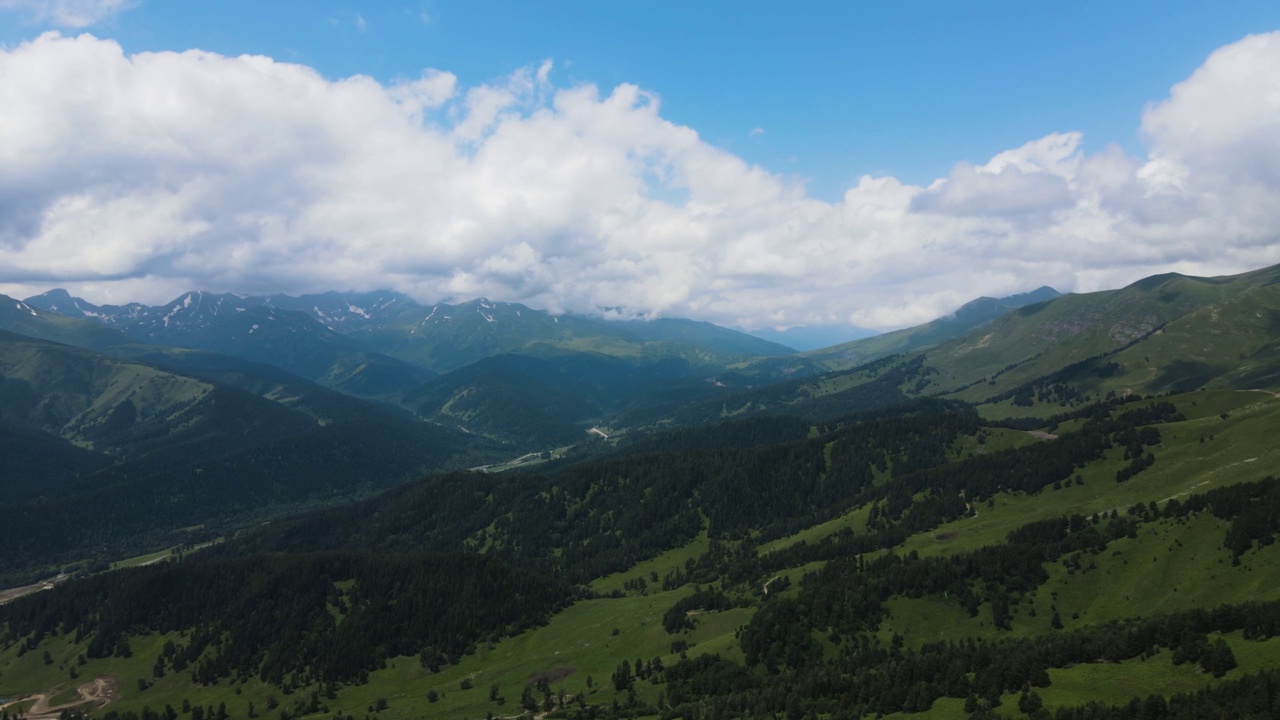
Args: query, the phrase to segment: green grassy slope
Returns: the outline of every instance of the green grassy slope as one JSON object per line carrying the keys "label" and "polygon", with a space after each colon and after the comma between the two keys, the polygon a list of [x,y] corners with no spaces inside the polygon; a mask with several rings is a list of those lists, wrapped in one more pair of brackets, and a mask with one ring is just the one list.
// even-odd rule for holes
{"label": "green grassy slope", "polygon": [[[721,564],[711,576],[747,607],[696,615],[696,629],[672,636],[662,629],[662,614],[694,589],[689,583],[664,591],[654,579],[697,563],[713,548],[705,532],[687,544],[591,584],[602,597],[578,602],[540,629],[495,642],[477,644],[475,651],[437,673],[427,672],[414,657],[393,658],[364,683],[343,685],[313,713],[302,707],[301,716],[357,715],[373,706],[378,717],[469,717],[518,714],[521,694],[529,687],[541,706],[543,695],[534,687],[544,677],[554,698],[563,689],[571,704],[576,694],[608,713],[614,702],[654,706],[665,698],[666,684],[640,681],[632,693],[616,691],[609,678],[622,663],[657,658],[668,669],[682,660],[671,642],[684,641],[689,659],[712,652],[736,664],[744,661],[740,635],[767,603],[802,597],[807,583],[800,577],[823,566],[809,561],[791,568],[769,565],[774,555],[821,543],[823,539],[868,533],[869,507],[865,506],[757,548],[758,569]],[[895,594],[886,604],[888,615],[869,637],[888,646],[900,634],[908,650],[935,641],[1031,639],[1046,635],[1055,612],[1068,631],[1126,618],[1237,603],[1280,599],[1280,549],[1270,544],[1246,551],[1237,565],[1222,544],[1228,521],[1199,513],[1185,518],[1150,519],[1077,564],[1046,562],[1047,578],[1011,607],[1010,630],[997,630],[990,607],[983,601],[975,617],[945,594]],[[1124,483],[1115,482],[1116,471],[1127,464],[1118,446],[1076,470],[1081,482],[1032,494],[1003,492],[975,505],[977,513],[910,536],[896,551],[939,559],[1003,544],[1009,532],[1035,520],[1116,511],[1123,518],[1134,505],[1165,507],[1166,502],[1269,475],[1279,458],[1271,440],[1280,425],[1280,401],[1268,393],[1218,390],[1170,397],[1186,419],[1160,424],[1161,443],[1151,448],[1156,464]],[[1050,685],[1037,691],[1051,708],[1093,699],[1119,703],[1131,696],[1195,689],[1275,666],[1276,639],[1260,644],[1226,633],[1239,665],[1219,680],[1186,665],[1173,665],[1166,649],[1147,659],[1049,670]],[[311,690],[301,687],[288,696],[256,679],[196,687],[180,674],[171,674],[140,691],[134,678],[120,686],[119,711],[193,702],[245,709],[251,700],[259,713],[272,695],[288,710],[300,699],[307,706]],[[63,687],[77,646],[58,635],[19,657],[17,645],[0,653],[0,696]],[[148,679],[146,661],[92,659],[80,672]],[[983,453],[1057,441],[997,427],[984,439]],[[921,717],[966,718],[959,701],[942,699]],[[766,580],[784,575],[794,580],[791,590],[775,587],[775,600],[765,601],[760,589]],[[159,652],[160,638],[138,638],[134,656]],[[979,452],[976,436],[950,449],[954,458]],[[820,644],[830,661],[839,653],[823,635]],[[1002,712],[1017,705],[1017,694],[1004,696]],[[1107,692],[1090,691],[1090,685],[1107,680]],[[41,650],[49,649],[55,662],[44,665]],[[648,580],[642,592],[635,580]]]}
{"label": "green grassy slope", "polygon": [[[1139,392],[1195,389],[1236,368],[1275,340],[1274,314],[1280,307],[1280,293],[1276,287],[1280,266],[1229,277],[1199,278],[1171,274],[1151,277],[1119,290],[1067,296],[1009,313],[982,329],[930,350],[926,364],[933,372],[925,394],[952,393],[957,397],[977,402],[1062,368],[1133,345],[1119,357],[1105,360],[1121,362],[1123,377],[1097,389],[1131,388]],[[1253,367],[1243,373],[1266,377],[1271,371],[1270,366]]]}
{"label": "green grassy slope", "polygon": [[[665,408],[665,412],[624,417],[614,424],[692,424],[727,417],[783,413],[818,419],[928,396],[976,404],[984,417],[1047,417],[1112,396],[1174,392],[1213,388],[1280,390],[1280,266],[1229,277],[1199,278],[1171,274],[1150,277],[1119,290],[1064,296],[1015,309],[974,330],[924,349],[886,357],[853,368],[815,374],[820,369],[806,354],[779,360],[780,367],[801,377],[761,387],[748,368],[741,375],[723,374],[720,386],[706,396]],[[858,343],[888,342],[876,337]]]}
{"label": "green grassy slope", "polygon": [[998,299],[984,297],[969,302],[951,315],[920,325],[801,354],[802,358],[819,363],[825,370],[837,370],[851,368],[886,356],[924,349],[966,334],[1016,309],[1051,300],[1060,295],[1053,288],[1043,287],[1029,293]]}
{"label": "green grassy slope", "polygon": [[0,375],[5,401],[0,407],[5,419],[56,435],[87,447],[97,444],[107,449],[116,449],[123,441],[115,436],[137,427],[154,428],[157,433],[180,427],[175,417],[189,406],[207,397],[214,387],[210,384],[170,373],[139,363],[112,359],[97,353],[0,332]]}

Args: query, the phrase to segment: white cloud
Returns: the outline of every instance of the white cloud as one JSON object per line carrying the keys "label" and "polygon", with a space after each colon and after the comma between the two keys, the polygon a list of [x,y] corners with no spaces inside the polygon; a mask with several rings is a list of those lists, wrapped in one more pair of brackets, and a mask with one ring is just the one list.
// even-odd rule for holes
{"label": "white cloud", "polygon": [[1036,215],[1041,216],[1072,205],[1074,200],[1067,182],[1064,178],[1047,172],[1026,172],[1015,166],[1006,166],[998,172],[989,172],[964,163],[954,167],[949,179],[917,197],[912,209],[958,216],[1005,217]]}
{"label": "white cloud", "polygon": [[423,111],[436,109],[455,96],[457,82],[454,74],[427,69],[417,80],[400,82],[391,86],[387,89],[389,97],[394,101],[410,111],[411,115],[421,118]]}
{"label": "white cloud", "polygon": [[1251,184],[1275,188],[1280,187],[1280,70],[1280,33],[1251,36],[1217,51],[1189,78],[1173,87],[1169,98],[1147,109],[1143,116],[1142,129],[1153,145],[1152,160],[1195,169],[1205,181]]}
{"label": "white cloud", "polygon": [[765,132],[764,128],[758,127],[754,127],[748,134],[749,137],[757,137],[762,136]]}
{"label": "white cloud", "polygon": [[930,320],[981,294],[1000,295],[1051,284],[1062,290],[1094,290],[1169,269],[1212,275],[1280,261],[1280,35],[1249,37],[1213,54],[1199,70],[1140,116],[1147,154],[1136,158],[1114,147],[1087,155],[1077,133],[1056,133],[998,154],[983,165],[958,164],[948,176],[921,188],[890,177],[864,177],[837,202],[815,200],[796,182],[752,165],[662,117],[658,96],[631,85],[555,87],[550,60],[483,85],[461,88],[453,74],[434,70],[388,86],[362,76],[333,81],[306,67],[250,56],[231,58],[203,52],[126,54],[111,41],[49,34],[0,54],[0,292],[19,295],[61,284],[98,302],[163,301],[191,287],[250,292],[396,287],[426,300],[487,296],[561,311],[619,307],[644,315],[683,315],[741,326],[848,323],[885,329]]}

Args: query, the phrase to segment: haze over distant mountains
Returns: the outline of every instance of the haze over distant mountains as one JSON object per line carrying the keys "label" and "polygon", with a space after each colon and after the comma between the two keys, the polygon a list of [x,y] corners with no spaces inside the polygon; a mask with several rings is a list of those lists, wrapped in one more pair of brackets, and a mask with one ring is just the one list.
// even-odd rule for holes
{"label": "haze over distant mountains", "polygon": [[813,350],[878,335],[878,331],[853,326],[829,325],[821,326],[797,326],[780,330],[768,328],[746,331],[750,335],[763,339],[782,344],[800,351]]}
{"label": "haze over distant mountains", "polygon": [[437,372],[448,371],[490,355],[542,345],[637,357],[687,356],[691,360],[723,361],[729,357],[788,354],[792,348],[703,322],[675,319],[616,321],[577,315],[556,315],[515,303],[494,302],[482,297],[465,303],[424,306],[400,293],[389,291],[303,295],[242,296],[191,291],[162,306],[97,306],[57,289],[27,299],[28,306],[64,315],[91,319],[149,341],[186,347],[203,347],[236,339],[245,348],[267,345],[261,338],[287,335],[297,341],[308,335],[312,342],[351,348],[337,338],[346,336],[366,347]]}

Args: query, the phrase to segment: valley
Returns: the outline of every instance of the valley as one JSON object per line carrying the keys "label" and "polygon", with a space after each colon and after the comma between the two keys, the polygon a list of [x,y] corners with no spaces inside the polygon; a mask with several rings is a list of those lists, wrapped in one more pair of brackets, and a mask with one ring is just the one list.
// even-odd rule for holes
{"label": "valley", "polygon": [[[368,394],[261,362],[220,344],[186,349],[131,340],[76,347],[19,333],[20,329],[68,339],[72,322],[36,300],[0,342],[7,466],[26,482],[4,486],[3,577],[66,579],[32,585],[0,605],[0,695],[31,718],[82,710],[105,720],[254,718],[707,717],[1172,717],[1173,708],[1233,715],[1280,678],[1280,479],[1280,367],[1271,315],[1280,312],[1276,267],[1227,278],[1155,277],[1112,292],[977,302],[969,318],[822,352],[754,356],[751,342],[695,326],[614,329],[603,335],[486,345],[486,356],[458,367],[417,365],[429,377],[411,388]],[[379,352],[406,364],[431,354],[386,339],[412,313],[462,315],[468,308],[420,308],[390,295],[331,306],[323,315],[354,342],[383,333]],[[537,311],[477,300],[480,328]],[[272,299],[277,313],[312,303]],[[399,312],[379,330],[375,307]],[[722,350],[689,350],[714,340]]]}

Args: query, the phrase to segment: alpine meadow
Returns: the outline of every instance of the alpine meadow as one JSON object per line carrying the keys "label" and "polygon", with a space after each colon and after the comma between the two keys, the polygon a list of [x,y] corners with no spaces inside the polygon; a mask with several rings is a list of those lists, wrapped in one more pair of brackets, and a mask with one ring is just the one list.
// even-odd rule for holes
{"label": "alpine meadow", "polygon": [[789,9],[760,2],[311,2],[192,4],[137,0],[0,0],[0,720],[842,719],[1259,720],[1280,717],[1280,7],[1249,1],[1225,7],[823,2]]}

